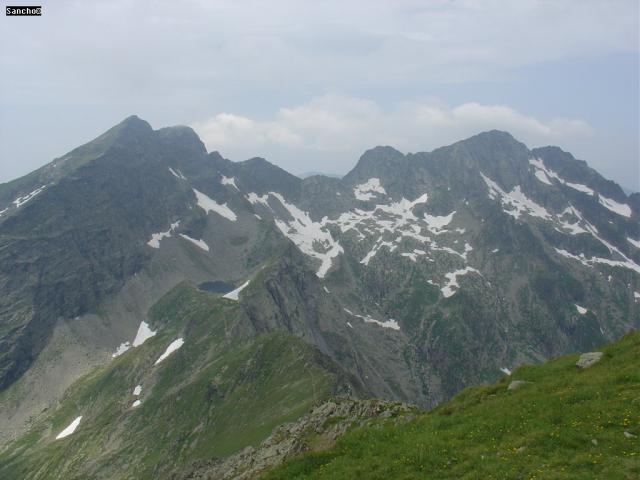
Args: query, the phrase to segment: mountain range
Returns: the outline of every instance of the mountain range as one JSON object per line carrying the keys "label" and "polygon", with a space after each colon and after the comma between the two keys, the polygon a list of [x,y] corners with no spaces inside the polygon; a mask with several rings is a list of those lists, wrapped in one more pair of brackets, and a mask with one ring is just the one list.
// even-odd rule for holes
{"label": "mountain range", "polygon": [[209,152],[189,127],[154,129],[134,115],[93,140],[24,177],[0,186],[0,452],[0,472],[32,478],[170,478],[200,462],[223,458],[264,441],[277,426],[296,419],[312,407],[336,395],[356,399],[378,398],[432,408],[471,385],[493,382],[519,367],[571,352],[589,351],[640,326],[640,193],[629,194],[560,147],[529,148],[504,131],[489,131],[431,152],[404,154],[387,145],[368,150],[342,179],[318,175],[301,179],[260,158],[231,163],[216,152]]}

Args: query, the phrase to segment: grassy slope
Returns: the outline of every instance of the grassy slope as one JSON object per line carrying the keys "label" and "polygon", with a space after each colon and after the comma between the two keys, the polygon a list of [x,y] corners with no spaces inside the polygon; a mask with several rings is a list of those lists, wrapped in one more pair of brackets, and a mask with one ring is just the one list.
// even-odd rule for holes
{"label": "grassy slope", "polygon": [[[229,339],[226,334],[237,314],[238,304],[182,285],[171,292],[154,307],[151,313],[156,325],[164,325],[156,336],[87,376],[70,388],[58,409],[0,455],[0,478],[25,478],[36,479],[59,478],[122,478],[149,479],[161,478],[193,460],[222,456],[249,445],[255,445],[268,436],[275,426],[299,417],[316,401],[330,393],[334,378],[318,365],[316,352],[296,338],[283,333],[272,333],[241,341]],[[156,367],[154,363],[170,342],[179,337],[184,337],[184,346]],[[53,440],[78,414],[84,417],[75,433],[65,439]],[[133,410],[133,387],[142,383],[141,406]]]}
{"label": "grassy slope", "polygon": [[[494,385],[470,388],[413,422],[399,427],[379,423],[376,427],[353,430],[340,439],[334,448],[295,459],[263,477],[269,480],[298,478],[321,479],[411,479],[415,478],[462,479],[640,479],[640,333],[635,332],[604,348],[605,355],[599,363],[585,370],[578,369],[575,365],[578,355],[567,355],[540,366],[524,366]],[[506,389],[512,379],[533,382],[511,391]],[[628,439],[624,431],[637,436]]]}

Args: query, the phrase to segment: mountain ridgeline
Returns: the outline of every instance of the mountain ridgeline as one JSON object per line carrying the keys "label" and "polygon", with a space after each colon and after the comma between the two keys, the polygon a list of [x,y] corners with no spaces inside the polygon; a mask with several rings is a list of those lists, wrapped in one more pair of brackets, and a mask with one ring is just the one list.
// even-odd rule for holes
{"label": "mountain ridgeline", "polygon": [[[316,175],[301,179],[260,158],[234,163],[207,149],[187,126],[154,130],[142,119],[130,117],[98,138],[22,178],[0,185],[0,441],[0,473],[36,478],[168,478],[195,462],[221,458],[265,440],[276,426],[299,417],[314,404],[335,395],[406,402],[430,409],[468,386],[493,381],[522,364],[535,363],[570,352],[587,351],[640,326],[640,200],[557,147],[528,148],[506,132],[490,131],[430,152],[405,155],[390,147],[376,147],[365,153],[343,179]],[[57,439],[67,426],[73,432]]]}

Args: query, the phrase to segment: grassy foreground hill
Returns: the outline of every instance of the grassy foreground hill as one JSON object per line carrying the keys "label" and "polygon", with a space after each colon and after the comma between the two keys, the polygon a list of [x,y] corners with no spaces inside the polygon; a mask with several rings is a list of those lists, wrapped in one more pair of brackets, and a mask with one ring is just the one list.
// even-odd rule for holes
{"label": "grassy foreground hill", "polygon": [[[538,366],[523,366],[493,385],[469,388],[447,402],[407,424],[398,426],[379,420],[371,426],[353,429],[338,440],[332,448],[293,459],[262,477],[269,480],[298,478],[313,479],[414,479],[640,479],[640,332],[634,332],[600,350],[605,354],[599,362],[583,370],[575,365],[580,355],[568,355]],[[508,388],[512,381],[527,382],[514,389]]]}

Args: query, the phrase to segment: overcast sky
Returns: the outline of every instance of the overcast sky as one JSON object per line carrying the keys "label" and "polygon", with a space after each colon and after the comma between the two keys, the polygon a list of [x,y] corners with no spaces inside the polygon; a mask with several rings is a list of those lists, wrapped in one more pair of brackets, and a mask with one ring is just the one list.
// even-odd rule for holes
{"label": "overcast sky", "polygon": [[562,147],[627,188],[640,190],[639,1],[428,0],[222,1],[58,0],[44,3],[42,17],[1,17],[0,35],[0,183],[21,176],[94,137],[133,113],[145,119],[155,128],[177,124],[192,125],[209,148],[236,162],[259,155],[294,173],[317,171],[343,174],[352,168],[364,149],[385,143],[405,152],[429,150],[492,128],[506,130],[531,147],[553,144]]}

